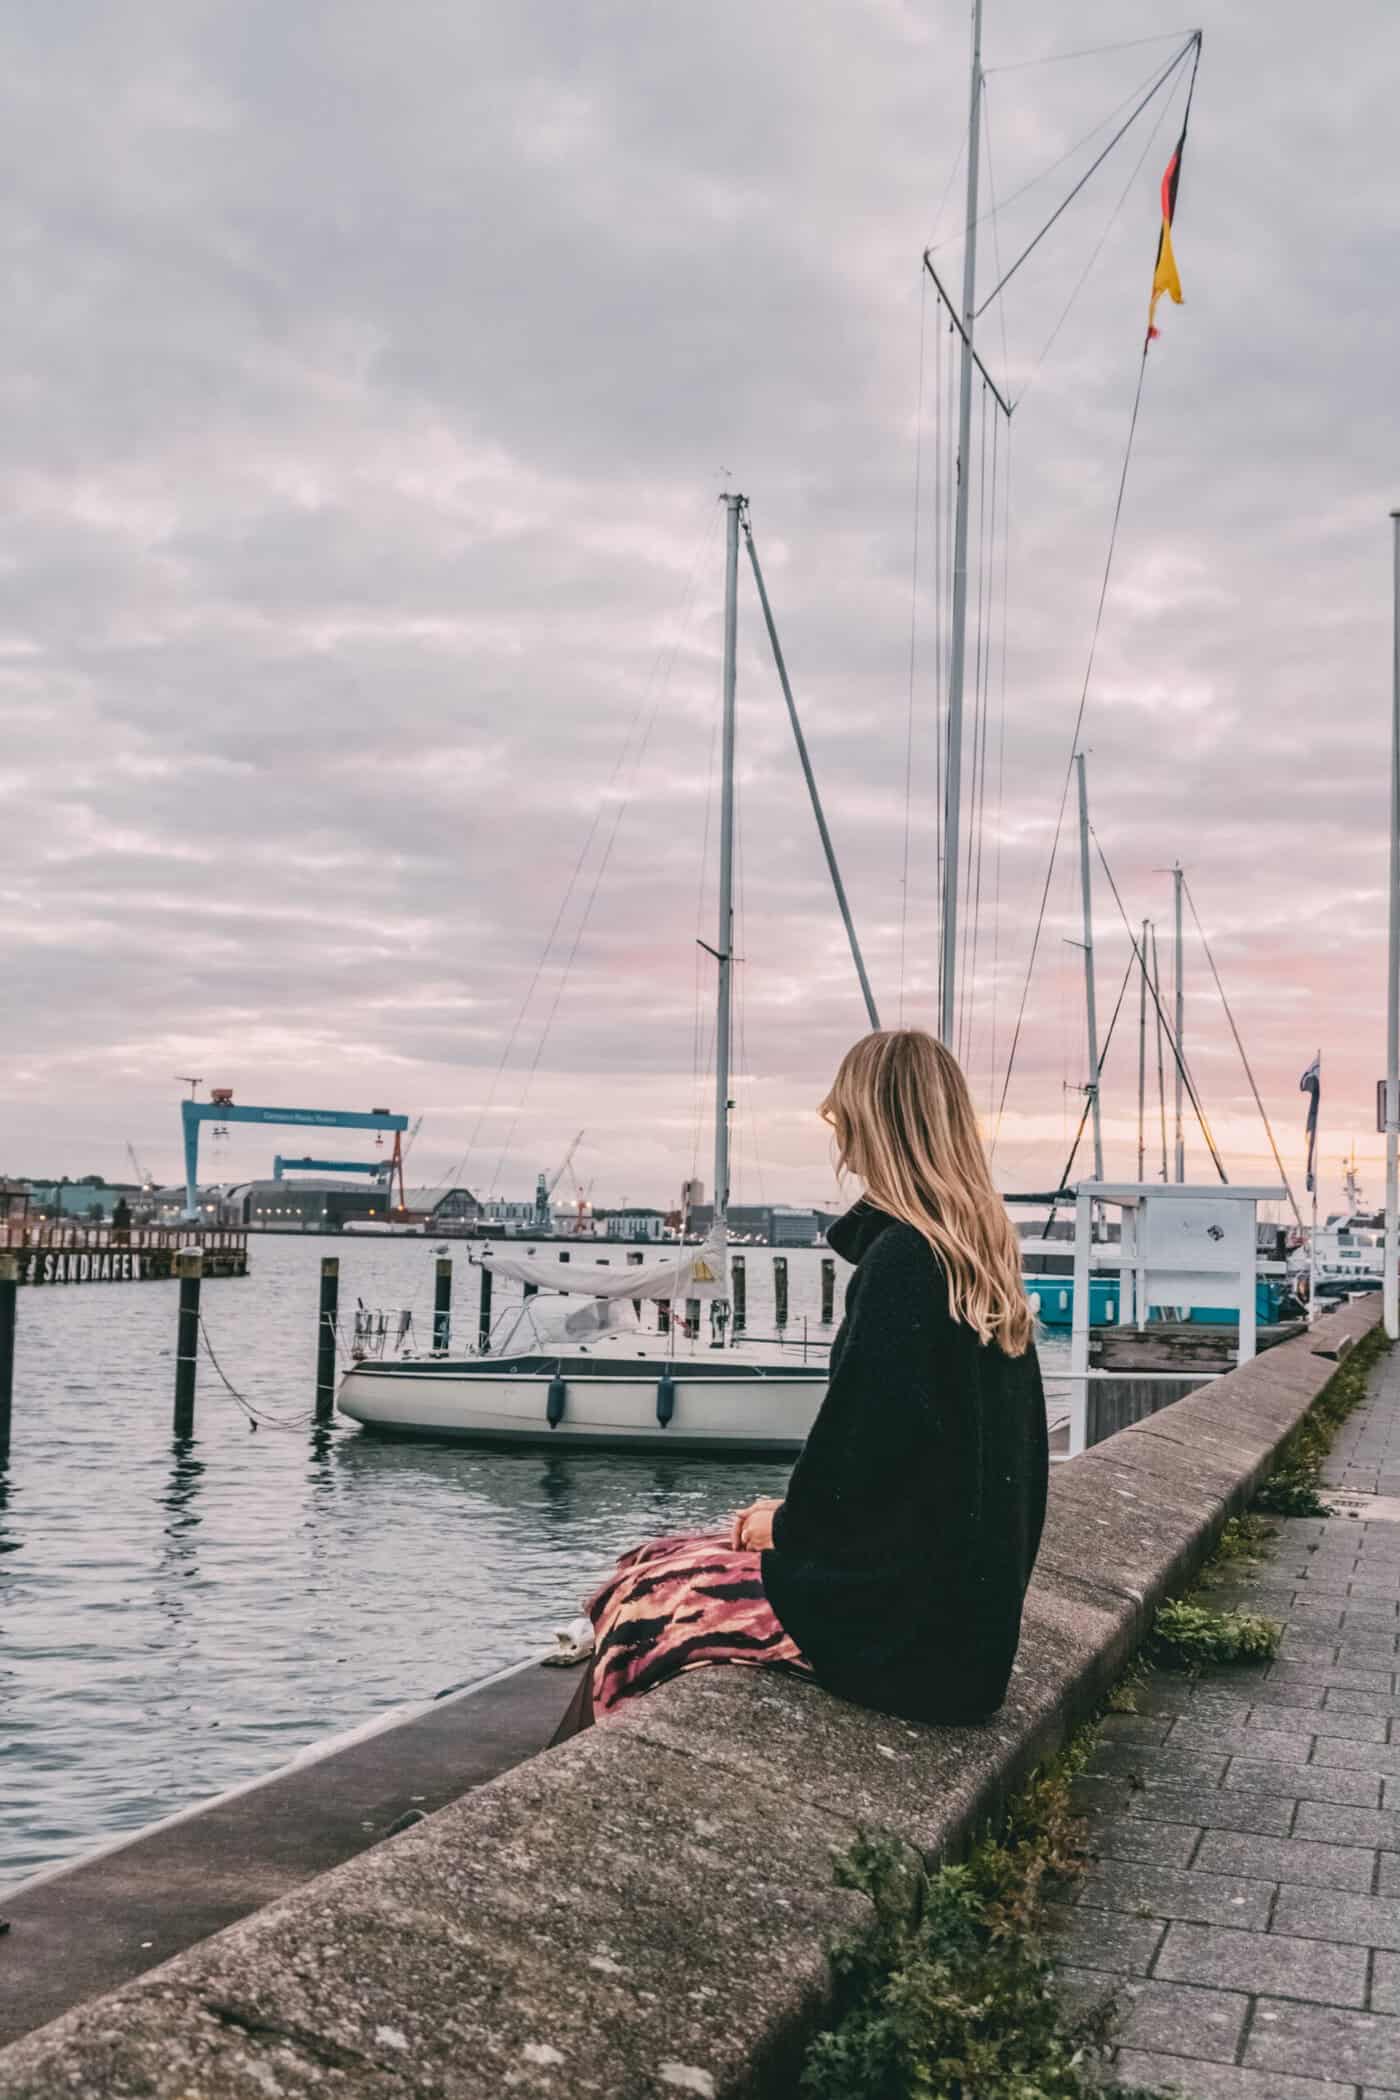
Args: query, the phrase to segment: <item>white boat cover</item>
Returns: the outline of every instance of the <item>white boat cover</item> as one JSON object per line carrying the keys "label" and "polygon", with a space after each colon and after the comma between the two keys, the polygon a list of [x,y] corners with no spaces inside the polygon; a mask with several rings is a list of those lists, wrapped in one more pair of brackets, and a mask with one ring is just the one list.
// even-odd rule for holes
{"label": "white boat cover", "polygon": [[495,1275],[537,1285],[540,1290],[599,1299],[712,1299],[728,1297],[728,1249],[717,1230],[701,1246],[671,1246],[638,1264],[627,1261],[623,1248],[612,1248],[606,1257],[594,1251],[598,1244],[580,1239],[568,1249],[568,1259],[561,1259],[550,1242],[517,1251],[487,1247],[478,1258]]}

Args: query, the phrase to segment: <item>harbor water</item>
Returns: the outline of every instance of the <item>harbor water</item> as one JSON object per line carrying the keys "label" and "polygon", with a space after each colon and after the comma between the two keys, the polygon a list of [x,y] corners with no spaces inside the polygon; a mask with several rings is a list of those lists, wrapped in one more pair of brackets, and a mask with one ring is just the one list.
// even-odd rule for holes
{"label": "harbor water", "polygon": [[[267,1419],[257,1429],[203,1355],[194,1439],[178,1446],[171,1439],[176,1285],[94,1286],[20,1293],[12,1460],[0,1479],[0,1887],[276,1766],[316,1740],[543,1650],[619,1552],[648,1535],[711,1526],[754,1495],[782,1493],[787,1465],[540,1451],[511,1453],[378,1440],[345,1423],[312,1438],[318,1263],[328,1250],[340,1256],[342,1323],[348,1333],[355,1304],[414,1311],[417,1336],[431,1333],[434,1249],[427,1241],[255,1237],[248,1279],[206,1284],[203,1307],[208,1339],[227,1379]],[[819,1256],[790,1252],[791,1337],[819,1332]],[[748,1254],[750,1331],[771,1333],[771,1253]],[[475,1274],[454,1245],[456,1338],[475,1336]]]}

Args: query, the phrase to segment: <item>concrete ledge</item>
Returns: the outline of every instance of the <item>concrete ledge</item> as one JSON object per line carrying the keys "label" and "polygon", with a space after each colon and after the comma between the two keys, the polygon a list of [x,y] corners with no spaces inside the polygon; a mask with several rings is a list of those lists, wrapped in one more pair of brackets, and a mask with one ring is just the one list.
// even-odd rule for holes
{"label": "concrete ledge", "polygon": [[[4,2100],[305,2100],[499,2096],[755,2096],[789,2091],[802,2045],[826,2002],[828,1937],[861,1907],[831,1885],[830,1860],[860,1828],[893,1831],[931,1857],[957,1851],[1088,1711],[1141,1639],[1159,1600],[1188,1579],[1336,1368],[1312,1335],[1284,1345],[1053,1471],[1045,1542],[1007,1708],[982,1729],[919,1728],[847,1705],[792,1679],[741,1669],[699,1671],[641,1700],[623,1719],[529,1762],[117,1992],[84,2005],[0,2054]],[[1377,1321],[1372,1300],[1328,1317],[1327,1345],[1356,1339]]]}

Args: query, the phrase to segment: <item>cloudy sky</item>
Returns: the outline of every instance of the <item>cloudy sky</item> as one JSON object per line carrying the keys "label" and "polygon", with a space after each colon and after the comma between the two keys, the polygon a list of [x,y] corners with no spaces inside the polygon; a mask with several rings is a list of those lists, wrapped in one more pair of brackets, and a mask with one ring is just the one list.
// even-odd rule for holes
{"label": "cloudy sky", "polygon": [[[937,556],[947,484],[944,343],[919,270],[927,241],[956,282],[969,19],[955,2],[422,0],[24,0],[0,25],[6,326],[0,339],[5,498],[0,524],[0,937],[6,993],[0,1168],[123,1172],[126,1142],[162,1177],[177,1171],[177,1072],[233,1086],[242,1101],[398,1108],[423,1119],[413,1171],[519,1194],[584,1126],[578,1169],[597,1200],[667,1201],[710,1142],[696,1105],[710,1051],[695,933],[712,938],[723,488],[744,490],[884,1017],[932,1018],[936,940]],[[1323,1047],[1328,1188],[1353,1134],[1369,1167],[1383,1015],[1397,235],[1392,118],[1400,17],[1382,0],[1336,14],[1293,0],[1251,9],[1211,1],[1177,222],[1185,306],[1167,309],[1149,368],[1085,731],[1095,827],[1132,919],[1170,920],[1169,863],[1182,860],[1291,1167],[1299,1166],[1300,1070]],[[965,1020],[978,1099],[998,1098],[1070,748],[1142,341],[1160,174],[1180,122],[1181,90],[1154,103],[982,323],[987,362],[1013,397],[1008,548],[990,526],[981,908]],[[810,1112],[862,1016],[748,582],[741,591],[742,1026],[737,1194],[811,1200],[831,1188],[827,1143]],[[1101,126],[1171,56],[1177,20],[1142,0],[988,0],[982,283],[988,289],[1109,135]],[[1080,1110],[1084,1055],[1073,840],[1062,846],[996,1158],[1008,1188],[1054,1175]],[[1198,943],[1187,951],[1188,1055],[1235,1179],[1264,1176],[1266,1148]],[[1104,1077],[1109,1171],[1135,1170],[1137,1009],[1130,993]],[[1099,875],[1100,1016],[1112,1013],[1129,947]],[[266,1171],[275,1143],[249,1136],[214,1162],[222,1175]]]}

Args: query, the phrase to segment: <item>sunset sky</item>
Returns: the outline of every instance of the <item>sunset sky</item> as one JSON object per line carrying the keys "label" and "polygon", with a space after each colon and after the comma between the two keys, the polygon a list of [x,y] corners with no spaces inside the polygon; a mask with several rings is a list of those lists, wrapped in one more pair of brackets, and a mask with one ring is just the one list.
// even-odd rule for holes
{"label": "sunset sky", "polygon": [[[935,1018],[936,517],[948,483],[936,428],[938,325],[919,270],[925,244],[956,283],[970,12],[939,0],[705,5],[169,0],[58,0],[0,23],[6,325],[0,344],[6,499],[0,519],[0,935],[6,996],[0,1171],[127,1174],[126,1142],[164,1179],[178,1172],[178,1072],[232,1086],[241,1100],[421,1113],[410,1177],[523,1195],[584,1127],[576,1169],[597,1202],[671,1202],[692,1167],[710,1181],[705,1090],[713,907],[723,488],[743,489],[884,1020]],[[1181,859],[1301,1196],[1302,1069],[1322,1047],[1325,1203],[1354,1135],[1368,1194],[1381,1198],[1373,1087],[1383,1068],[1397,240],[1394,123],[1400,14],[1379,0],[1336,11],[1211,3],[1178,207],[1176,251],[1185,293],[1152,349],[1084,734],[1094,824],[1132,920],[1155,917],[1169,970],[1170,863]],[[1083,681],[1146,319],[1162,172],[1181,123],[1181,88],[1154,103],[979,326],[986,361],[1013,398],[1003,744],[997,611],[969,1067],[979,1103],[999,1096]],[[825,1200],[833,1174],[814,1106],[863,1018],[750,585],[740,576],[741,899],[736,1198]],[[1172,49],[1176,23],[1140,0],[988,0],[982,287],[1026,244]],[[1081,1108],[1084,1049],[1076,842],[1065,832],[995,1162],[1008,1189],[1054,1178]],[[1263,1134],[1195,934],[1188,943],[1187,1051],[1233,1179],[1274,1180]],[[1109,1172],[1136,1170],[1136,991],[1126,999],[1103,1083]],[[1113,1012],[1128,940],[1096,865],[1100,1017]],[[243,1133],[205,1166],[225,1178],[269,1171],[277,1137]],[[1211,1172],[1194,1129],[1188,1171]]]}

